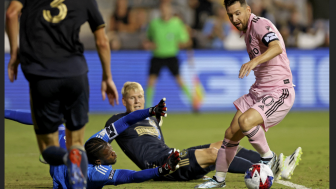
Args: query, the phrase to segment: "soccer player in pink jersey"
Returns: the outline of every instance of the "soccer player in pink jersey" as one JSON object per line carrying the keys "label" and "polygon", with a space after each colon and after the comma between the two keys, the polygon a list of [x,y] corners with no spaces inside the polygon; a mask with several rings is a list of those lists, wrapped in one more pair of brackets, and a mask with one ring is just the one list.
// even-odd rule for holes
{"label": "soccer player in pink jersey", "polygon": [[227,8],[227,13],[231,22],[244,36],[250,61],[242,65],[238,75],[241,79],[250,74],[253,69],[256,80],[250,89],[248,94],[246,94],[234,101],[237,111],[229,127],[226,131],[222,146],[218,152],[216,163],[216,175],[212,178],[194,188],[218,188],[225,187],[225,179],[229,166],[233,159],[240,141],[246,135],[250,143],[261,156],[260,163],[264,163],[272,169],[275,181],[282,177],[289,180],[296,166],[301,158],[302,151],[301,147],[297,148],[293,154],[285,159],[282,153],[277,157],[275,153],[271,151],[266,140],[265,133],[269,128],[278,124],[286,115],[290,110],[293,105],[295,97],[295,92],[293,86],[291,72],[283,38],[272,22],[264,18],[254,15],[245,0],[225,0],[223,5]]}

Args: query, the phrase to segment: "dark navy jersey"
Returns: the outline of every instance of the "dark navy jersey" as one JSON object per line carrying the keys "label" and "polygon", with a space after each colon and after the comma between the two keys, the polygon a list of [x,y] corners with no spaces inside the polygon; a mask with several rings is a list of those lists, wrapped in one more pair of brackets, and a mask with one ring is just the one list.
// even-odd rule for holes
{"label": "dark navy jersey", "polygon": [[[165,144],[161,129],[157,121],[154,117],[149,117],[144,120],[130,126],[124,131],[118,135],[115,139],[120,147],[123,151],[140,169],[144,169],[159,166],[166,160],[172,149]],[[112,116],[106,123],[105,127],[110,125],[122,117],[129,113],[121,113]]]}
{"label": "dark navy jersey", "polygon": [[84,49],[83,45],[79,40],[79,34],[81,25],[88,21],[90,27],[93,32],[99,28],[104,27],[104,22],[95,0],[17,0],[23,4],[22,14],[20,18],[20,48],[19,57],[21,62],[23,73],[51,77],[67,77],[85,74],[88,70],[86,61],[83,55]]}

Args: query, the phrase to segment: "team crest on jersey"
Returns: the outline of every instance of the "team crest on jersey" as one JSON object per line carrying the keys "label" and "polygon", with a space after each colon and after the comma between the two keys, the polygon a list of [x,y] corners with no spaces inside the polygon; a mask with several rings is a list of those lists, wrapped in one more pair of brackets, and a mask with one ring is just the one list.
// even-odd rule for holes
{"label": "team crest on jersey", "polygon": [[183,158],[187,156],[188,152],[185,148],[184,151],[183,149],[180,153],[180,158]]}

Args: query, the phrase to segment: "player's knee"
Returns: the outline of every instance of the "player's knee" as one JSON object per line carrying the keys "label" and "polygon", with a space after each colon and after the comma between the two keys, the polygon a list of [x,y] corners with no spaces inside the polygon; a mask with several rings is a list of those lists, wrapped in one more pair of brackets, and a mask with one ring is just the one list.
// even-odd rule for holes
{"label": "player's knee", "polygon": [[210,163],[215,163],[216,161],[218,150],[218,149],[214,147],[209,147],[207,151],[209,155],[209,159]]}
{"label": "player's knee", "polygon": [[242,115],[238,118],[238,120],[239,126],[242,131],[248,131],[250,128],[251,127],[250,122],[251,122],[248,116],[245,116],[244,114]]}

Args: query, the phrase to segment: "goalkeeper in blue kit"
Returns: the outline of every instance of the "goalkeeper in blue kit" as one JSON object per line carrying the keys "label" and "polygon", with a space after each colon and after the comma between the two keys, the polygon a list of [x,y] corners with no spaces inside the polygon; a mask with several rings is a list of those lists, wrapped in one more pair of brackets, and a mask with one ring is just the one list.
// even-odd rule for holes
{"label": "goalkeeper in blue kit", "polygon": [[[138,183],[157,178],[168,174],[176,170],[180,161],[179,152],[173,149],[166,160],[166,163],[159,167],[137,171],[122,169],[113,170],[111,165],[116,164],[117,156],[110,144],[115,137],[116,137],[131,125],[148,117],[156,115],[156,117],[165,116],[167,108],[165,106],[165,99],[162,99],[157,106],[146,109],[135,111],[120,119],[114,123],[91,136],[85,144],[85,148],[89,163],[87,173],[87,188],[102,188],[106,185],[118,185],[128,183]],[[70,184],[68,178],[66,165],[54,166],[50,165],[50,174],[53,179],[53,188],[70,188]],[[5,118],[20,122],[26,124],[32,124],[30,112],[26,111],[5,110]],[[59,138],[61,147],[65,148],[65,139],[64,126],[59,126]]]}

